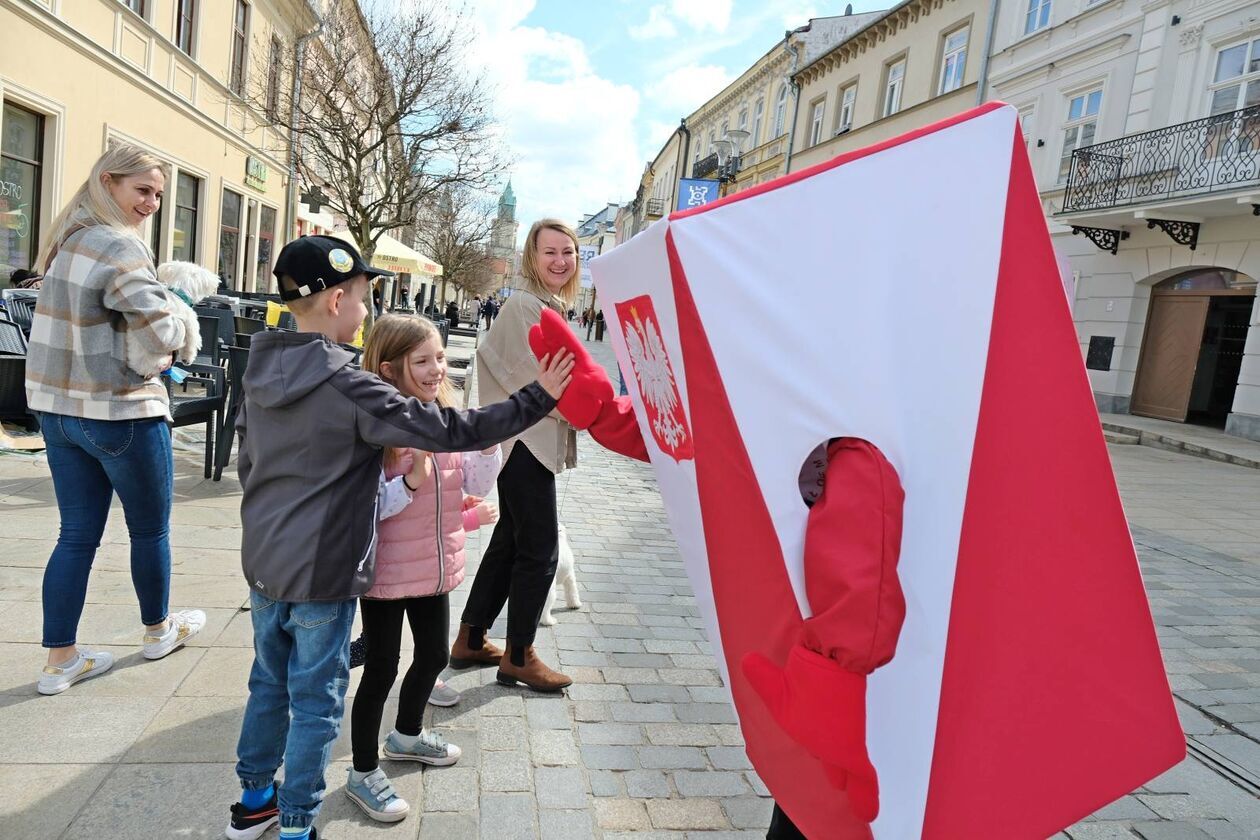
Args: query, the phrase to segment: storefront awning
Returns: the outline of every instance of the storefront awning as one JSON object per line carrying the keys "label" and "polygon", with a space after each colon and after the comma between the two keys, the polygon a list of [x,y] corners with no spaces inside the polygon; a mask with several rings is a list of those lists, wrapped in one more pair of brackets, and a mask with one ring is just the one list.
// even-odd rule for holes
{"label": "storefront awning", "polygon": [[[435,261],[386,234],[382,234],[377,241],[375,252],[371,260],[370,266],[398,273],[419,274],[435,276],[443,274],[443,267]],[[363,250],[349,230],[334,231],[332,235],[351,243]]]}

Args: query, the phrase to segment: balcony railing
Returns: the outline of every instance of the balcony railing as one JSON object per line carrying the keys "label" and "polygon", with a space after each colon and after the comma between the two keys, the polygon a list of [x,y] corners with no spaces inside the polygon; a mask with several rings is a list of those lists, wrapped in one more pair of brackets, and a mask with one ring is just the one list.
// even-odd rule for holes
{"label": "balcony railing", "polygon": [[651,198],[646,203],[646,216],[658,218],[664,215],[665,201],[661,198]]}
{"label": "balcony railing", "polygon": [[718,157],[717,153],[713,153],[694,164],[692,174],[692,178],[703,178],[716,172],[718,168]]}
{"label": "balcony railing", "polygon": [[1260,183],[1260,105],[1084,147],[1073,152],[1062,212],[1066,213],[1107,208],[1200,195]]}

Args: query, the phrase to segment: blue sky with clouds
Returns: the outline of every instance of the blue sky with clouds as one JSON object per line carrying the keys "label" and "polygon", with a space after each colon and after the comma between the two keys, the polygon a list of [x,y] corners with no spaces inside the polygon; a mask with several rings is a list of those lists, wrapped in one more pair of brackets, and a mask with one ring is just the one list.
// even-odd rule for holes
{"label": "blue sky with clouds", "polygon": [[[516,158],[511,174],[522,228],[538,218],[552,214],[572,223],[610,202],[632,199],[645,163],[654,156],[681,118],[705,102],[783,38],[785,30],[805,24],[810,18],[842,14],[848,0],[607,0],[603,2],[566,2],[562,0],[474,0],[470,20],[475,30],[470,62],[475,70],[483,70],[494,86],[503,139]],[[888,7],[889,3],[852,0],[855,13]]]}

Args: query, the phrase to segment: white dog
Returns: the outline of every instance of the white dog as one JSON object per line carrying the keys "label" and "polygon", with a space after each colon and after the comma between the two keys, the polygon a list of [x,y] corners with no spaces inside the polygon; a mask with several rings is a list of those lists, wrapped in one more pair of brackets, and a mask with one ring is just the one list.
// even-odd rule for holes
{"label": "white dog", "polygon": [[556,596],[556,583],[563,586],[569,609],[580,609],[582,605],[580,600],[575,573],[575,562],[572,550],[567,540],[566,530],[564,524],[559,524],[558,529],[559,544],[557,572],[552,586],[549,590],[547,599],[540,621],[540,625],[549,626],[556,624],[556,620],[552,614],[552,609]]}
{"label": "white dog", "polygon": [[[174,354],[178,362],[192,362],[201,350],[201,338],[199,322],[193,305],[216,291],[219,282],[218,277],[211,271],[193,263],[177,261],[167,261],[157,268],[157,279],[174,293],[167,296],[170,303],[170,314],[185,324],[185,342]],[[127,344],[128,364],[135,372],[147,377],[157,375],[167,366],[168,356],[153,353],[145,348],[135,335],[128,331],[126,340]]]}

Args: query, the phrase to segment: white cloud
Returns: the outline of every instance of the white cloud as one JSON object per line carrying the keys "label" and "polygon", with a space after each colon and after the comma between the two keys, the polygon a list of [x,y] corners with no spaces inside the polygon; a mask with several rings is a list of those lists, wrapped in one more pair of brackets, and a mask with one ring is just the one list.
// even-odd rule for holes
{"label": "white cloud", "polygon": [[670,0],[670,12],[675,18],[686,23],[697,31],[711,30],[721,33],[726,31],[731,19],[732,0]]}
{"label": "white cloud", "polygon": [[497,0],[479,0],[473,22],[478,30],[472,57],[495,87],[496,116],[501,124],[502,139],[516,159],[511,172],[522,236],[534,220],[551,215],[571,223],[621,197],[638,182],[643,163],[635,128],[640,106],[640,94],[633,88],[599,76],[593,69],[584,44],[574,37],[540,28],[520,25],[533,3],[517,0],[515,14],[505,17]]}
{"label": "white cloud", "polygon": [[645,93],[655,107],[676,110],[680,116],[689,114],[724,88],[735,76],[722,66],[692,64],[671,70],[646,89]]}
{"label": "white cloud", "polygon": [[667,14],[663,6],[657,5],[650,8],[647,21],[640,25],[629,27],[628,32],[631,38],[637,40],[666,39],[676,37],[677,33],[676,27]]}

